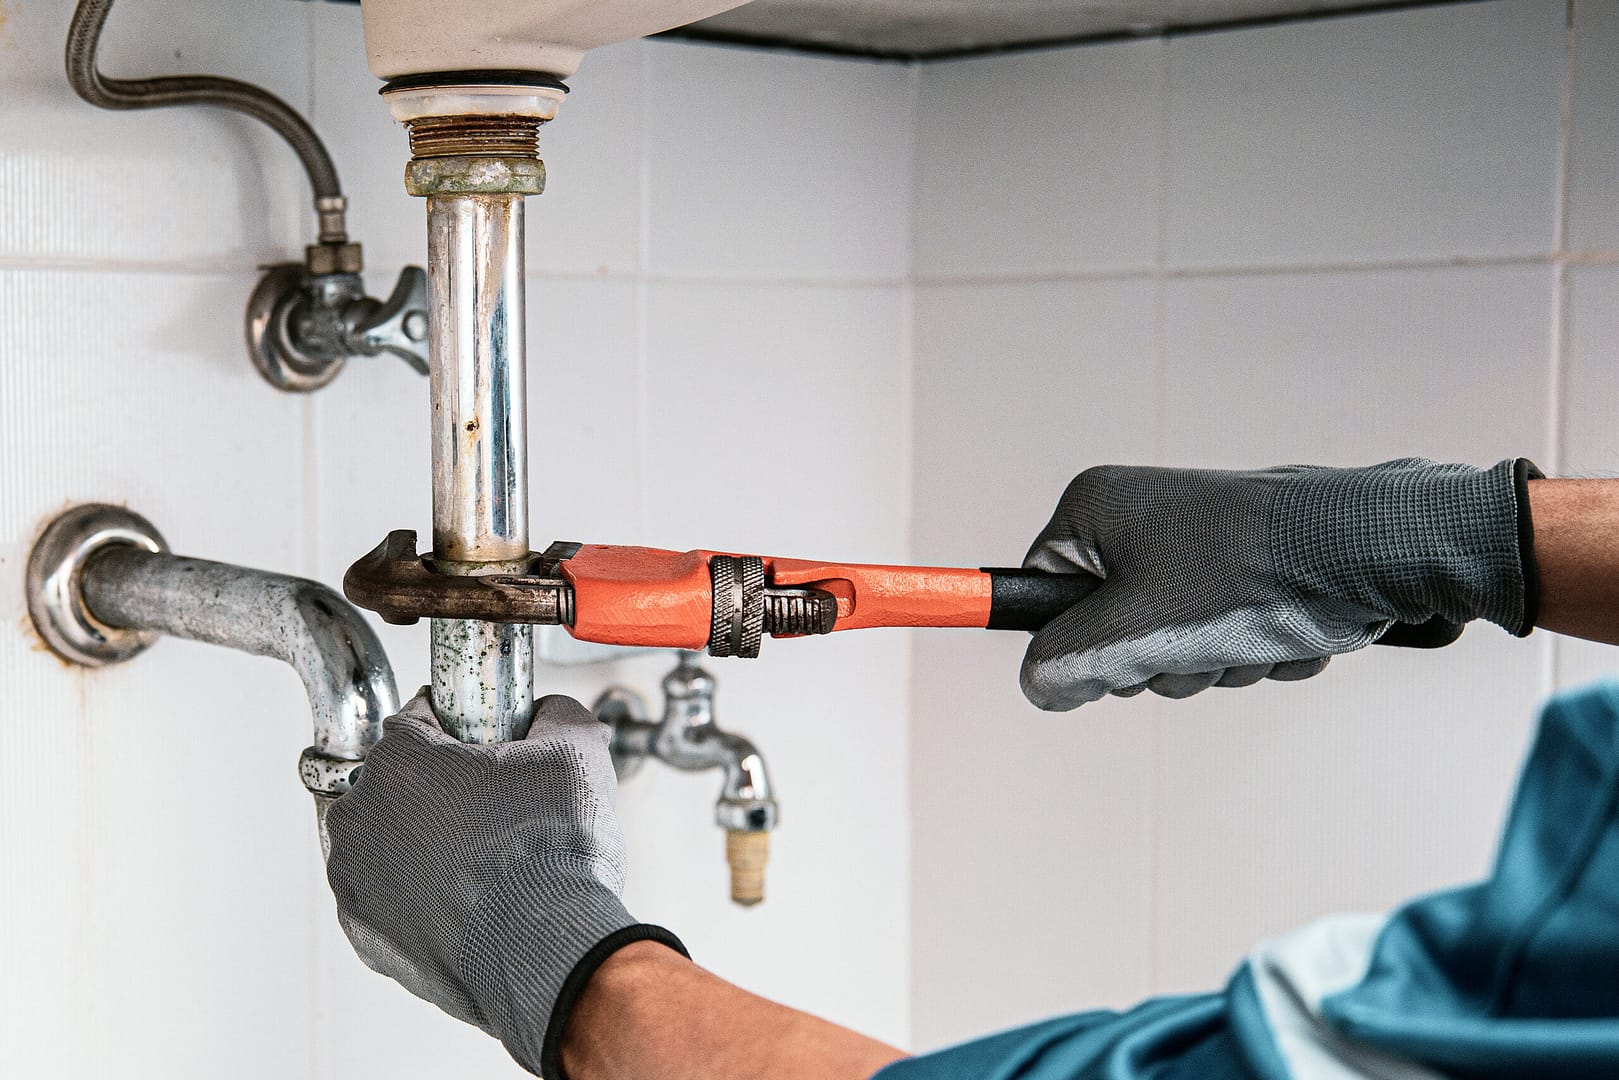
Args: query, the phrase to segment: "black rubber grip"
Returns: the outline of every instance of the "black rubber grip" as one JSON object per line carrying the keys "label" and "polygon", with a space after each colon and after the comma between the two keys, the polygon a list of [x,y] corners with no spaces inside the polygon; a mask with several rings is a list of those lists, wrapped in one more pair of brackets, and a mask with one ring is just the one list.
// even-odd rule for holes
{"label": "black rubber grip", "polygon": [[[991,576],[992,592],[988,629],[1036,631],[1095,591],[1103,580],[1084,572],[1059,574],[1027,569],[980,568]],[[1464,627],[1437,616],[1419,624],[1396,623],[1377,640],[1377,644],[1409,648],[1432,649],[1449,645],[1461,636]]]}
{"label": "black rubber grip", "polygon": [[1035,570],[999,568],[981,568],[991,577],[992,591],[990,616],[986,627],[990,629],[1036,631],[1095,591],[1103,580],[1088,573],[1051,573]]}

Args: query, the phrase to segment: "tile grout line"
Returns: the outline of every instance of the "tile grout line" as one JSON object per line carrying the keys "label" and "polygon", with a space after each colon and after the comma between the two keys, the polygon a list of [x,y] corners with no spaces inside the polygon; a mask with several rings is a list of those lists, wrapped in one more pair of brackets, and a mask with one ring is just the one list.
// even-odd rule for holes
{"label": "tile grout line", "polygon": [[[978,274],[825,277],[696,275],[675,273],[654,273],[642,267],[631,270],[528,270],[525,277],[543,281],[597,281],[729,287],[852,289],[867,288],[938,287],[1154,280],[1161,275],[1165,280],[1386,272],[1551,265],[1572,266],[1619,266],[1619,249],[1592,249],[1531,254],[1402,260],[1373,260],[1320,263],[1237,264],[1202,267],[1149,266]],[[52,258],[0,255],[0,271],[151,275],[188,278],[237,276],[258,273],[261,262],[194,262],[175,264],[139,260]],[[372,271],[388,268],[383,264],[373,264]]]}
{"label": "tile grout line", "polygon": [[1619,264],[1619,251],[1554,251],[1541,254],[1402,260],[1372,260],[1336,263],[1256,264],[1200,267],[1146,266],[1127,268],[971,275],[918,275],[917,284],[928,287],[1078,283],[1090,281],[1148,281],[1161,278],[1167,281],[1245,277],[1270,277],[1534,266]]}
{"label": "tile grout line", "polygon": [[1554,243],[1559,256],[1556,260],[1556,288],[1553,295],[1547,446],[1548,467],[1555,472],[1561,467],[1564,449],[1562,385],[1567,338],[1568,238],[1568,222],[1572,183],[1573,105],[1576,52],[1575,22],[1576,0],[1566,0],[1565,65],[1562,88],[1559,155],[1556,170],[1557,181],[1554,208]]}
{"label": "tile grout line", "polygon": [[[907,84],[909,107],[908,189],[906,202],[904,275],[899,295],[903,416],[901,478],[905,510],[903,550],[907,561],[916,559],[916,394],[917,336],[914,276],[920,145],[921,66],[912,64]],[[904,967],[902,975],[904,988],[903,1023],[907,1044],[915,1044],[915,875],[916,853],[914,818],[915,764],[912,752],[918,722],[916,685],[919,677],[915,631],[907,633],[904,644],[906,669],[902,769],[905,796],[902,820],[906,865],[902,924]]]}
{"label": "tile grout line", "polygon": [[[1161,41],[1158,86],[1158,184],[1153,303],[1154,393],[1153,463],[1162,464],[1165,452],[1164,432],[1167,422],[1168,377],[1167,346],[1167,302],[1170,210],[1169,202],[1172,120],[1172,47]],[[1149,731],[1147,911],[1147,993],[1158,994],[1161,975],[1162,904],[1160,895],[1162,844],[1161,816],[1163,756],[1164,712],[1161,702],[1153,702]]]}
{"label": "tile grout line", "polygon": [[644,41],[638,44],[637,72],[639,96],[638,116],[637,267],[633,287],[635,314],[635,382],[634,391],[636,527],[640,538],[649,535],[648,507],[651,500],[647,490],[650,434],[650,405],[648,393],[650,362],[649,300],[651,228],[651,149],[650,122],[653,56]]}

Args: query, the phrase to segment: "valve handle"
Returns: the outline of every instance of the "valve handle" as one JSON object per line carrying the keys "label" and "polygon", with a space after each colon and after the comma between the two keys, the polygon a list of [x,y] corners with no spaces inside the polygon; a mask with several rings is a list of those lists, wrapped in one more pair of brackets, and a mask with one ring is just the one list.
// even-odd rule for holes
{"label": "valve handle", "polygon": [[263,377],[281,391],[308,393],[330,384],[351,357],[389,354],[404,360],[419,374],[429,375],[427,341],[429,326],[426,273],[419,267],[405,267],[386,302],[365,296],[357,259],[348,268],[319,272],[306,263],[288,263],[269,266],[249,300],[245,329],[250,358]]}
{"label": "valve handle", "polygon": [[350,328],[349,338],[357,353],[375,355],[385,352],[404,360],[421,375],[430,374],[427,350],[428,321],[427,276],[422,267],[408,266],[402,270],[390,297],[379,305],[370,300]]}

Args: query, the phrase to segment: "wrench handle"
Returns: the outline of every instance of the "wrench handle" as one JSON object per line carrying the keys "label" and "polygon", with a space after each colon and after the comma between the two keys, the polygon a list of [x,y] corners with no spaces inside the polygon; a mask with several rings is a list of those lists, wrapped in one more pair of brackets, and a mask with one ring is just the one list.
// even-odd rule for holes
{"label": "wrench handle", "polygon": [[1087,597],[1101,585],[1103,579],[1087,573],[1051,573],[1035,570],[1007,568],[982,568],[991,577],[991,605],[987,629],[1037,631]]}

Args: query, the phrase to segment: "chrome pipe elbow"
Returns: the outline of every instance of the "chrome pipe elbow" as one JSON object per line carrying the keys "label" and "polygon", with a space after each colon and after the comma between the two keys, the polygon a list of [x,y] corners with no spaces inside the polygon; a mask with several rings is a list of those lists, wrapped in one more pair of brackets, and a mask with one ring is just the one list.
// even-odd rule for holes
{"label": "chrome pipe elbow", "polygon": [[150,522],[120,507],[93,504],[73,508],[48,524],[31,553],[28,572],[29,612],[42,638],[60,657],[91,667],[131,659],[161,634],[214,644],[284,661],[299,674],[311,707],[314,743],[300,756],[300,777],[312,794],[335,797],[348,790],[361,762],[382,733],[382,719],[398,710],[399,699],[393,672],[379,639],[358,611],[332,589],[307,579],[173,555]]}

